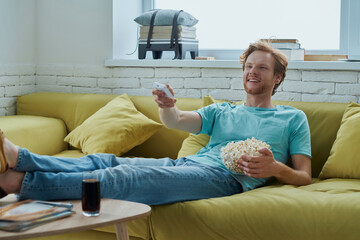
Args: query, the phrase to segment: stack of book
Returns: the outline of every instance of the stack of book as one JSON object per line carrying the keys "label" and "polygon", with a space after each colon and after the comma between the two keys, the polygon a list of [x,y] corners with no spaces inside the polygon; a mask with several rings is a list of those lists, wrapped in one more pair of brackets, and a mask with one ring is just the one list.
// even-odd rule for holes
{"label": "stack of book", "polygon": [[18,202],[4,206],[5,207],[0,207],[0,230],[16,232],[24,231],[37,226],[45,223],[51,221],[62,218],[67,217],[74,213],[72,210],[73,205],[69,203],[62,203],[42,201],[32,200],[27,200]]}
{"label": "stack of book", "polygon": [[157,26],[153,26],[151,33],[149,37],[150,26],[140,26],[139,36],[138,43],[139,44],[138,57],[140,59],[146,59],[146,51],[152,51],[154,59],[161,59],[163,51],[174,51],[175,55],[173,59],[184,59],[187,51],[189,51],[192,59],[198,56],[198,42],[196,32],[196,27],[191,27],[180,25],[175,24],[173,30],[173,25]]}
{"label": "stack of book", "polygon": [[289,61],[302,60],[303,62],[305,54],[305,49],[300,47],[301,46],[297,39],[261,39],[269,42],[274,48],[278,49],[285,54],[285,55]]}
{"label": "stack of book", "polygon": [[[168,40],[171,38],[172,30],[172,26],[154,26],[151,39],[154,40]],[[196,38],[196,27],[190,27],[179,25],[177,26],[178,30],[178,39],[181,40],[195,40]],[[148,36],[149,28],[151,27],[147,26],[140,26],[140,35],[139,39],[142,40],[147,40]]]}

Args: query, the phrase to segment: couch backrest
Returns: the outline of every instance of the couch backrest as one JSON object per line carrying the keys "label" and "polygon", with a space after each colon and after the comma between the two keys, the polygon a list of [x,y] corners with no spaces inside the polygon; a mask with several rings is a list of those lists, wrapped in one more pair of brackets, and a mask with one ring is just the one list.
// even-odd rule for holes
{"label": "couch backrest", "polygon": [[[58,118],[63,120],[67,127],[68,133],[76,127],[117,95],[87,94],[63,93],[47,93],[36,93],[18,97],[17,106],[17,115],[35,115]],[[295,107],[304,111],[308,118],[311,132],[312,148],[312,154],[313,158],[312,165],[313,176],[317,177],[329,155],[333,143],[336,137],[337,131],[340,125],[343,114],[347,104],[341,103],[323,103],[303,102],[281,101],[273,101],[274,104],[288,105]],[[183,141],[188,135],[188,133],[163,127],[145,142],[129,151],[127,155],[132,156],[157,157],[170,157],[175,159]],[[136,108],[146,116],[160,123],[157,106],[152,96],[129,96],[133,102]],[[179,98],[176,105],[182,110],[194,110],[202,107],[202,99]]]}
{"label": "couch backrest", "polygon": [[312,176],[317,177],[320,172],[330,153],[331,148],[336,137],[336,135],[341,123],[341,120],[347,104],[343,103],[332,103],[310,102],[281,101],[280,101],[273,101],[273,104],[288,105],[304,111],[308,119],[311,133],[312,159]]}
{"label": "couch backrest", "polygon": [[[65,93],[41,92],[18,97],[17,104],[17,115],[34,115],[58,118],[63,120],[67,127],[68,133],[70,132],[98,110],[118,95],[87,94]],[[158,157],[170,157],[175,159],[183,141],[188,135],[188,133],[181,131],[169,129],[162,127],[150,138],[145,142],[129,151],[126,155],[131,156]],[[160,123],[158,112],[158,108],[152,96],[129,96],[136,108],[146,116]],[[202,99],[177,98],[177,106],[184,110],[194,110],[202,107]]]}

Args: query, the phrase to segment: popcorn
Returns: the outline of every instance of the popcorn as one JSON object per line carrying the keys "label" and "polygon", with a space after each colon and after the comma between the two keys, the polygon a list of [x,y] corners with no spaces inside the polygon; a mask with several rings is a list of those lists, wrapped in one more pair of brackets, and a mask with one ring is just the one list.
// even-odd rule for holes
{"label": "popcorn", "polygon": [[239,169],[236,162],[242,155],[255,156],[259,156],[263,155],[258,152],[259,149],[266,148],[270,149],[270,146],[264,142],[263,142],[252,137],[251,139],[248,138],[247,140],[243,141],[233,142],[229,142],[226,146],[221,148],[221,156],[226,167],[232,171],[239,173],[242,173],[242,170]]}

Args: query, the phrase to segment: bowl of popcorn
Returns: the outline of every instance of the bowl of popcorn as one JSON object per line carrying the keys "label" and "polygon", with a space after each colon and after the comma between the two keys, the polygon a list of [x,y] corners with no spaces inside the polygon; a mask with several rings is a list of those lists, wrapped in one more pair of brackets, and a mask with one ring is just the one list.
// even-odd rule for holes
{"label": "bowl of popcorn", "polygon": [[226,146],[221,148],[221,156],[223,160],[224,165],[229,169],[234,172],[241,173],[243,173],[241,169],[238,166],[237,162],[236,162],[242,155],[253,156],[261,156],[262,154],[258,152],[259,149],[266,148],[270,149],[270,146],[266,143],[260,140],[258,140],[253,137],[250,139],[246,139],[245,141],[229,142]]}

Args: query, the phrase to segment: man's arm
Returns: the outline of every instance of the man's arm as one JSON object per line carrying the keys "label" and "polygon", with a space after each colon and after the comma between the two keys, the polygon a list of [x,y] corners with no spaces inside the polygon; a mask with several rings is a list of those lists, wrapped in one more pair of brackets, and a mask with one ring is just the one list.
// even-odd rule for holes
{"label": "man's arm", "polygon": [[[199,114],[195,112],[191,111],[182,111],[177,108],[175,104],[177,99],[172,99],[165,96],[165,93],[159,90],[155,89],[152,91],[155,101],[159,107],[159,113],[160,119],[165,126],[169,128],[176,129],[193,133],[197,133],[200,132],[202,124],[202,120]],[[166,85],[170,92],[174,95],[173,89],[168,85]]]}
{"label": "man's arm", "polygon": [[308,157],[304,155],[292,155],[291,157],[293,164],[294,169],[291,168],[282,163],[278,162],[284,166],[280,169],[278,176],[274,176],[280,181],[286,184],[297,185],[299,186],[311,184],[311,159]]}
{"label": "man's arm", "polygon": [[193,133],[199,133],[201,129],[201,125],[202,121],[200,116],[198,113],[190,111],[181,111],[175,106],[171,108],[159,108],[159,112],[160,118],[162,122],[165,126],[169,128],[176,129]]}
{"label": "man's arm", "polygon": [[293,164],[294,169],[289,167],[281,162],[275,160],[272,153],[269,149],[264,148],[258,151],[264,155],[259,157],[242,156],[238,161],[238,165],[247,176],[259,178],[275,177],[281,182],[285,184],[297,185],[298,186],[311,184],[311,159],[307,156],[298,154],[291,156]]}

